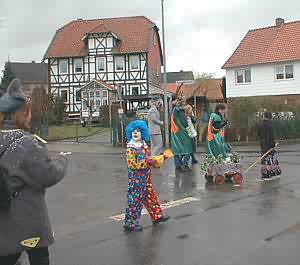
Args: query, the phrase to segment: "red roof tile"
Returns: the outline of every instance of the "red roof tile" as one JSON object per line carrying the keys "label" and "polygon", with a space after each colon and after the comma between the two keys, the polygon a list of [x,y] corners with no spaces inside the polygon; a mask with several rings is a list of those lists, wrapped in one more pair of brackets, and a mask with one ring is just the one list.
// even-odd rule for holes
{"label": "red roof tile", "polygon": [[87,33],[104,32],[112,32],[121,40],[115,49],[115,53],[130,53],[148,51],[152,34],[152,29],[155,25],[152,21],[145,17],[141,16],[139,17],[129,17],[113,18],[89,20],[76,20],[69,23],[57,31],[44,57],[46,58],[73,57],[85,56],[87,52],[86,48],[82,39]]}
{"label": "red roof tile", "polygon": [[249,31],[236,50],[222,68],[225,69],[236,67],[258,64],[300,60],[300,21],[294,21],[296,22],[285,23],[280,29],[275,26]]}

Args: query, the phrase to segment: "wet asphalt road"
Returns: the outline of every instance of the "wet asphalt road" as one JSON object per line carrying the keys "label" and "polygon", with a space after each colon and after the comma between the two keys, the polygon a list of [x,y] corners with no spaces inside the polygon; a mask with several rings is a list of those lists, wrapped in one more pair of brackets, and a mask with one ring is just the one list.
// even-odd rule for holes
{"label": "wet asphalt road", "polygon": [[[284,174],[280,180],[267,183],[262,183],[255,181],[259,174],[259,167],[248,173],[245,184],[239,189],[229,184],[221,187],[206,186],[200,171],[200,166],[196,165],[191,173],[174,174],[171,165],[163,173],[158,170],[154,172],[154,183],[161,202],[165,202],[190,197],[198,198],[198,201],[169,209],[166,212],[173,217],[170,222],[153,228],[148,215],[143,216],[144,233],[124,234],[122,230],[122,222],[112,221],[109,217],[123,212],[126,200],[127,174],[124,154],[121,149],[113,149],[104,144],[79,144],[62,143],[48,146],[53,151],[73,151],[70,160],[68,175],[62,183],[48,191],[48,203],[57,243],[51,249],[53,264],[58,265],[217,265],[296,265],[300,265],[300,181],[299,177],[300,145],[281,146],[279,157]],[[241,149],[242,162],[245,168],[259,157],[257,147],[245,147]],[[203,155],[198,153],[199,161]]]}

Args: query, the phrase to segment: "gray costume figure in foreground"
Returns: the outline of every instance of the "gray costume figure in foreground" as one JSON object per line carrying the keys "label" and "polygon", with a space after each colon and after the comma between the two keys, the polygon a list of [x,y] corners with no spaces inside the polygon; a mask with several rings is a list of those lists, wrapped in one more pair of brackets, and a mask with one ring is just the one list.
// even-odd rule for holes
{"label": "gray costume figure in foreground", "polygon": [[[32,134],[23,130],[16,128],[11,120],[4,120],[0,134],[0,166],[8,187],[12,194],[17,190],[19,194],[12,199],[11,208],[7,211],[0,211],[0,256],[14,255],[30,249],[33,247],[37,249],[47,247],[53,243],[54,239],[50,224],[45,197],[46,189],[56,184],[63,179],[66,172],[67,160],[62,154],[51,158],[45,145]],[[22,90],[20,80],[15,79],[10,86],[7,93],[0,100],[0,112],[8,114],[17,111],[24,105],[27,100]],[[36,240],[32,246],[30,242],[35,238]]]}
{"label": "gray costume figure in foreground", "polygon": [[159,110],[162,108],[163,102],[161,98],[157,97],[158,98],[154,98],[150,101],[151,107],[148,113],[148,125],[150,130],[151,138],[151,155],[155,156],[159,155],[163,153],[163,141],[161,127],[163,123],[160,119],[160,114]]}

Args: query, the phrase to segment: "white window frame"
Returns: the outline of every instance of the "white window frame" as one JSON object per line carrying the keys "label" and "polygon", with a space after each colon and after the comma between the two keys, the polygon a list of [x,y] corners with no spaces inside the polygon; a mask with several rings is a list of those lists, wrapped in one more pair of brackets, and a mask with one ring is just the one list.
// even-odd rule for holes
{"label": "white window frame", "polygon": [[69,103],[69,89],[65,88],[61,88],[63,89],[60,89],[59,94],[61,98],[62,96],[62,92],[66,92],[67,94],[67,101],[63,102],[65,103]]}
{"label": "white window frame", "polygon": [[[74,64],[73,66],[74,72],[75,73],[79,74],[77,73],[83,73],[83,59],[81,58],[75,58],[73,62]],[[80,60],[81,66],[81,71],[76,71],[76,62],[79,62]]]}
{"label": "white window frame", "polygon": [[[133,71],[139,71],[140,69],[140,56],[138,55],[130,55],[129,58],[130,70]],[[133,68],[132,65],[133,67],[132,63],[134,60],[135,59],[137,59],[137,68]]]}
{"label": "white window frame", "polygon": [[[59,59],[59,74],[68,74],[69,70],[69,63],[68,59]],[[61,65],[62,63],[66,63],[66,72],[62,72],[61,69],[62,69]]]}
{"label": "white window frame", "polygon": [[[108,98],[108,90],[102,90],[102,97],[104,98]],[[106,95],[105,96],[105,94],[106,94]]]}
{"label": "white window frame", "polygon": [[[107,58],[103,56],[98,56],[100,57],[96,57],[96,68],[97,72],[106,72],[107,70]],[[99,60],[102,59],[104,60],[104,68],[103,70],[99,70]]]}
{"label": "white window frame", "polygon": [[[251,68],[243,68],[241,69],[237,69],[235,72],[235,81],[236,85],[248,85],[252,83],[252,72]],[[238,82],[238,72],[241,72],[239,71],[243,71],[243,82]],[[246,82],[246,71],[250,71],[250,82]]]}
{"label": "white window frame", "polygon": [[[103,90],[102,91],[101,98],[102,98],[101,103],[102,107],[104,105],[108,105],[109,103],[109,91],[105,89]],[[106,103],[108,104],[104,104],[104,101],[108,102]]]}
{"label": "white window frame", "polygon": [[[278,64],[276,65],[275,66],[275,80],[278,81],[284,81],[293,80],[295,77],[295,73],[294,68],[295,68],[293,64]],[[286,67],[290,67],[288,66],[292,66],[293,70],[293,77],[289,78],[286,77]],[[281,79],[277,77],[278,73],[277,69],[280,67],[283,67],[283,78]]]}
{"label": "white window frame", "polygon": [[[125,56],[115,56],[114,59],[114,67],[116,72],[121,72],[125,71]],[[122,59],[123,69],[117,69],[117,67],[118,59]]]}
{"label": "white window frame", "polygon": [[[89,94],[88,90],[83,90],[82,89],[81,94],[82,110],[84,111],[88,111],[88,110],[87,103],[88,105],[89,99]],[[87,98],[83,96],[85,95],[83,94],[86,94]],[[85,106],[86,104],[86,107],[83,106]]]}

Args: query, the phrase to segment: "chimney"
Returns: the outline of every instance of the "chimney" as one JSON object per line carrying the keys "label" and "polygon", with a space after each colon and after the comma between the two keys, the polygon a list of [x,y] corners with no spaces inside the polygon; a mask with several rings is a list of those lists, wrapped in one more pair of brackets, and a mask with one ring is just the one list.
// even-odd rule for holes
{"label": "chimney", "polygon": [[285,22],[285,20],[281,18],[276,18],[276,28],[282,28]]}

